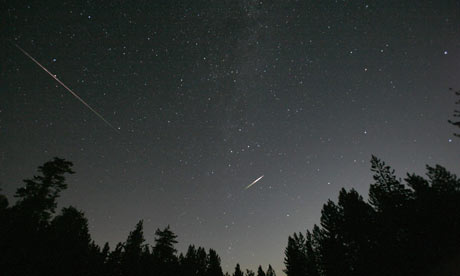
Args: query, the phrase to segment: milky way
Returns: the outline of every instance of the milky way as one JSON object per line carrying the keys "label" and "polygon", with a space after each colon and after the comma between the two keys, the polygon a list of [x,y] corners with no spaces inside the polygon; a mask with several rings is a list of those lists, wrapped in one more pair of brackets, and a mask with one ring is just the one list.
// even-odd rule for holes
{"label": "milky way", "polygon": [[[60,199],[60,206],[73,205],[84,211],[89,220],[92,237],[99,243],[124,241],[139,219],[143,219],[147,242],[152,244],[155,229],[169,225],[179,238],[178,250],[183,251],[190,243],[215,249],[221,257],[224,271],[232,271],[237,261],[244,269],[271,264],[282,276],[284,247],[290,234],[310,228],[319,221],[321,207],[329,198],[335,199],[341,187],[356,189],[365,196],[372,179],[368,164],[372,153],[392,165],[401,178],[407,172],[424,173],[425,164],[440,164],[455,173],[460,173],[460,139],[453,136],[455,128],[447,123],[455,108],[455,96],[448,88],[460,88],[460,1],[161,1],[8,1],[0,13],[0,58],[0,187],[10,198],[23,179],[33,175],[36,167],[56,155],[74,162],[76,174],[69,177],[69,186]],[[121,133],[115,133],[34,65],[8,41],[18,44],[94,107]],[[246,185],[261,175],[263,180],[245,191]]]}

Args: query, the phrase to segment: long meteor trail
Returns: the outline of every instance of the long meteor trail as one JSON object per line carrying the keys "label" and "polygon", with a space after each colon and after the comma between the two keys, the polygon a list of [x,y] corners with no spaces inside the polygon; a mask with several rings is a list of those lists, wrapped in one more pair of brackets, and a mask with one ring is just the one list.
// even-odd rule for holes
{"label": "long meteor trail", "polygon": [[83,104],[97,116],[106,124],[119,134],[119,131],[111,124],[100,114],[95,110],[88,104],[79,96],[67,86],[46,68],[35,59],[28,53],[18,45],[12,42],[12,44],[16,47],[24,54],[29,58],[47,73],[54,79],[69,92]]}
{"label": "long meteor trail", "polygon": [[244,189],[247,190],[248,189],[259,181],[265,176],[263,175],[261,176],[255,180]]}

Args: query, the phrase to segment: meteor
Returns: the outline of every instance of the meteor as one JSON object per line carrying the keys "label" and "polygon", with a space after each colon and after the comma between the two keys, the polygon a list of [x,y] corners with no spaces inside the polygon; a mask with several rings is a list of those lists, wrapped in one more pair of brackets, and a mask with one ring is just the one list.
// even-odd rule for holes
{"label": "meteor", "polygon": [[259,181],[265,176],[263,175],[261,176],[255,180],[244,189],[247,190],[248,189]]}
{"label": "meteor", "polygon": [[119,131],[111,124],[100,114],[95,110],[79,96],[62,82],[62,81],[58,79],[56,75],[53,74],[35,59],[28,53],[18,45],[12,42],[11,43],[17,48],[25,55],[29,58],[47,73],[76,98],[82,103],[97,116],[106,124],[119,134]]}

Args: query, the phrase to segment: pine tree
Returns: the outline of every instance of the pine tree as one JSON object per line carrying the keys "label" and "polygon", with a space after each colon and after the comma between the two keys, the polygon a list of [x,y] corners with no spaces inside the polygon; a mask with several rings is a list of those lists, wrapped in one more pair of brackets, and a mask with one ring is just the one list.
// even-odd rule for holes
{"label": "pine tree", "polygon": [[178,271],[178,259],[176,255],[177,250],[173,247],[177,242],[177,236],[171,231],[169,225],[163,230],[157,229],[155,233],[156,236],[155,241],[155,245],[153,248],[153,254],[156,264],[157,274],[161,276],[173,276],[177,275]]}
{"label": "pine tree", "polygon": [[52,160],[39,167],[38,170],[41,174],[33,177],[34,178],[24,180],[25,186],[18,189],[15,195],[18,199],[14,208],[21,211],[32,220],[31,223],[36,223],[36,226],[42,226],[47,224],[52,214],[54,214],[57,204],[56,200],[60,195],[61,191],[67,188],[64,175],[74,173],[71,168],[74,165],[70,162],[57,157]]}
{"label": "pine tree", "polygon": [[296,234],[298,233],[294,233],[293,237],[288,236],[288,245],[285,250],[285,254],[284,263],[286,267],[284,271],[287,276],[301,276],[306,275],[307,256],[306,255],[306,242],[304,237],[302,233]]}
{"label": "pine tree", "polygon": [[181,269],[181,273],[182,275],[193,276],[198,275],[199,268],[198,267],[197,254],[197,250],[196,250],[194,245],[189,245],[189,246],[185,255],[185,256],[181,254],[179,258],[180,265]]}
{"label": "pine tree", "polygon": [[241,269],[239,264],[237,262],[234,273],[233,272],[233,276],[244,276],[244,274]]}
{"label": "pine tree", "polygon": [[18,199],[14,205],[8,208],[8,201],[4,198],[2,201],[5,208],[0,213],[1,222],[0,239],[0,251],[2,256],[0,259],[0,266],[4,275],[34,275],[47,272],[51,269],[51,264],[47,261],[49,250],[48,245],[49,235],[48,231],[50,219],[55,212],[57,204],[56,200],[59,196],[61,191],[67,188],[67,184],[65,180],[65,175],[74,173],[71,168],[72,163],[60,158],[55,158],[38,167],[39,174],[30,179],[24,180],[25,186],[17,189],[15,196]]}
{"label": "pine tree", "polygon": [[343,240],[342,242],[345,246],[345,254],[348,258],[345,258],[346,266],[350,274],[354,275],[359,274],[366,274],[370,270],[369,266],[373,261],[375,257],[375,234],[377,230],[375,224],[375,212],[371,205],[364,201],[362,197],[356,190],[352,189],[349,192],[342,188],[339,194],[338,205],[342,220],[342,224],[340,228]]}
{"label": "pine tree", "polygon": [[[2,212],[5,212],[9,205],[9,203],[7,197],[3,194],[0,193],[0,214],[2,214]],[[0,191],[1,193],[1,188]]]}
{"label": "pine tree", "polygon": [[274,270],[270,264],[269,265],[269,266],[266,273],[266,276],[276,276],[276,274]]}
{"label": "pine tree", "polygon": [[[460,128],[460,121],[456,121],[448,120],[449,123],[455,126]],[[454,110],[453,118],[454,117],[460,117],[460,110]],[[460,90],[455,91],[455,93],[458,96],[460,96]],[[460,133],[454,133],[455,136],[460,137]],[[456,101],[456,104],[460,105],[460,99]],[[449,90],[452,90],[452,88],[449,88]]]}
{"label": "pine tree", "polygon": [[124,248],[122,256],[121,263],[122,270],[124,275],[131,275],[135,276],[137,275],[141,275],[142,270],[141,265],[141,261],[145,239],[143,233],[143,222],[141,219],[136,225],[134,230],[130,232],[128,237],[123,247]]}
{"label": "pine tree", "polygon": [[109,253],[106,263],[105,268],[106,273],[107,271],[107,275],[116,276],[122,276],[123,274],[122,268],[123,252],[124,244],[120,242],[119,242],[113,251]]}
{"label": "pine tree", "polygon": [[209,249],[209,251],[207,259],[207,267],[206,276],[222,276],[224,275],[222,271],[220,258],[215,250],[211,249]]}
{"label": "pine tree", "polygon": [[88,275],[91,269],[91,262],[90,258],[96,256],[91,256],[91,239],[88,227],[88,222],[83,213],[72,207],[62,208],[61,213],[52,220],[49,232],[49,239],[48,245],[49,251],[47,255],[49,263],[53,266],[51,275]]}
{"label": "pine tree", "polygon": [[317,260],[318,257],[313,239],[313,237],[310,231],[307,231],[305,244],[306,262],[306,275],[311,276],[319,276]]}
{"label": "pine tree", "polygon": [[259,265],[257,272],[257,276],[266,276],[266,275],[261,266]]}
{"label": "pine tree", "polygon": [[109,255],[110,251],[110,247],[108,243],[109,242],[106,242],[103,247],[101,253],[104,258],[104,262],[106,261]]}
{"label": "pine tree", "polygon": [[197,275],[205,275],[205,274],[207,270],[207,255],[205,250],[203,247],[199,247],[197,250],[197,266],[198,270],[197,271]]}
{"label": "pine tree", "polygon": [[371,170],[374,174],[373,178],[375,183],[370,185],[369,192],[369,202],[374,208],[376,212],[375,217],[375,226],[373,250],[374,256],[372,262],[386,263],[379,272],[383,275],[395,274],[398,271],[403,274],[414,274],[410,271],[403,271],[407,267],[406,263],[410,245],[409,235],[410,229],[410,212],[411,200],[414,196],[412,191],[405,187],[401,180],[396,177],[394,170],[376,157],[372,155],[371,162]]}
{"label": "pine tree", "polygon": [[369,191],[369,201],[374,208],[379,212],[387,211],[393,211],[398,208],[402,207],[410,195],[410,191],[397,179],[394,171],[382,161],[372,155],[371,162],[371,170],[374,174],[375,184],[371,184]]}
{"label": "pine tree", "polygon": [[321,257],[321,262],[320,264],[322,273],[327,276],[330,275],[347,275],[346,262],[343,257],[345,252],[343,241],[343,236],[341,230],[343,223],[343,217],[338,206],[330,200],[322,207],[320,222],[321,226],[320,231],[313,236],[318,237],[318,246],[319,254]]}

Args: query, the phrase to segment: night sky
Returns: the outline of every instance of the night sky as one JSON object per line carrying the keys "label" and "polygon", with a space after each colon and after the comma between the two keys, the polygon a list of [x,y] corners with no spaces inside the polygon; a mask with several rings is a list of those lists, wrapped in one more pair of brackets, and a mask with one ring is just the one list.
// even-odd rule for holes
{"label": "night sky", "polygon": [[[424,173],[426,164],[440,164],[455,173],[460,174],[460,140],[452,135],[457,130],[447,123],[455,108],[455,95],[449,88],[460,89],[460,1],[283,1],[216,0],[206,1],[4,1],[0,13],[0,186],[10,199],[24,178],[32,177],[38,166],[56,156],[73,161],[76,174],[68,178],[69,187],[59,200],[60,206],[73,205],[84,211],[89,220],[92,237],[100,244],[107,241],[113,246],[126,238],[139,219],[144,219],[145,238],[152,245],[155,230],[169,225],[179,237],[178,249],[183,252],[190,243],[214,249],[221,255],[223,270],[231,272],[238,261],[243,268],[256,269],[259,264],[266,267],[270,262],[280,276],[288,235],[309,228],[319,221],[321,206],[330,198],[335,200],[341,187],[354,188],[365,196],[372,180],[369,160],[373,153],[394,167],[401,178],[407,172]],[[18,49],[15,42],[67,85],[119,131],[112,129]],[[245,191],[246,186],[263,175],[262,179]]]}

